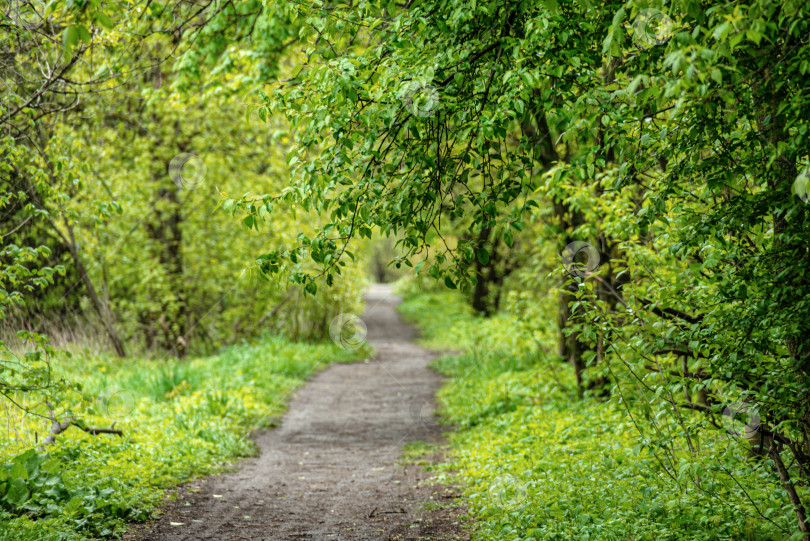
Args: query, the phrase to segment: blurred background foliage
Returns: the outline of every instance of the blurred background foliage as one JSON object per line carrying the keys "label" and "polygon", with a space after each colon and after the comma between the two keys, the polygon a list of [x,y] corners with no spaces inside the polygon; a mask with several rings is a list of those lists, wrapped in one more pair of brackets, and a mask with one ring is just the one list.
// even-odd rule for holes
{"label": "blurred background foliage", "polygon": [[[266,331],[299,339],[323,338],[331,318],[342,311],[359,311],[363,279],[362,265],[329,290],[308,298],[286,280],[262,281],[255,271],[255,255],[268,247],[292,243],[300,232],[312,231],[318,225],[318,215],[281,208],[264,209],[267,221],[260,232],[247,232],[221,208],[222,196],[282,191],[288,182],[284,157],[292,144],[284,120],[263,123],[256,114],[256,97],[249,92],[262,80],[288,75],[297,63],[295,54],[281,57],[294,25],[256,2],[224,4],[196,14],[192,5],[178,4],[161,10],[148,6],[78,4],[55,2],[40,14],[37,3],[15,3],[6,10],[7,87],[17,90],[6,95],[3,109],[10,137],[5,137],[3,239],[6,264],[20,258],[19,271],[9,280],[7,301],[24,300],[12,294],[15,288],[26,290],[24,302],[4,303],[3,338],[10,348],[20,347],[17,330],[35,331],[52,338],[52,344],[155,356],[183,356],[188,352],[202,353]],[[70,77],[49,79],[53,101],[24,102],[41,65],[50,60],[70,68]],[[18,24],[16,7],[27,12],[32,24]],[[69,29],[89,38],[71,45]],[[175,172],[169,166],[179,156]]]}
{"label": "blurred background foliage", "polygon": [[[248,435],[280,413],[288,395],[312,373],[334,361],[349,361],[368,351],[346,352],[333,345],[311,345],[327,338],[330,320],[341,312],[360,313],[367,276],[365,261],[349,262],[344,279],[312,295],[283,277],[269,280],[257,270],[257,253],[295,242],[299,233],[313,232],[323,221],[319,214],[283,206],[262,208],[260,230],[252,230],[222,204],[226,197],[282,191],[289,186],[285,157],[293,143],[284,118],[259,118],[256,86],[270,79],[290,76],[302,59],[288,48],[297,25],[260,2],[219,3],[174,2],[169,4],[57,0],[52,2],[13,0],[0,4],[0,206],[0,426],[0,539],[78,539],[118,537],[127,522],[146,520],[169,486],[217,469],[226,462],[254,451]],[[371,248],[361,244],[356,250],[361,257]]]}

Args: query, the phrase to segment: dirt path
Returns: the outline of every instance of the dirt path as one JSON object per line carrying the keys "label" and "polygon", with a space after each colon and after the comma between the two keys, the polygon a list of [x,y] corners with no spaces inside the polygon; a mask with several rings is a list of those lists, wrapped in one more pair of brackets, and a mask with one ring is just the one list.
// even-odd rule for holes
{"label": "dirt path", "polygon": [[183,487],[160,519],[140,530],[129,539],[151,540],[369,540],[466,539],[458,520],[459,509],[426,510],[420,502],[435,500],[450,504],[455,495],[446,487],[421,482],[430,477],[417,466],[397,465],[402,445],[412,441],[440,442],[442,431],[433,420],[433,397],[441,379],[427,367],[433,355],[414,344],[414,331],[400,319],[394,308],[398,302],[388,287],[376,285],[367,294],[368,309],[363,318],[368,328],[368,338],[378,355],[367,362],[333,366],[314,376],[293,398],[279,428],[257,434],[260,456],[240,462],[238,471],[201,480]]}

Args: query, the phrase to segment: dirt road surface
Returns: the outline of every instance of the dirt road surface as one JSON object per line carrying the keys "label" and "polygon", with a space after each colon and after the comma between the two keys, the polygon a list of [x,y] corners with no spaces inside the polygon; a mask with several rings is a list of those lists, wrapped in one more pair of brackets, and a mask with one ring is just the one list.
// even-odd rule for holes
{"label": "dirt road surface", "polygon": [[431,476],[420,467],[397,464],[402,446],[411,441],[440,442],[442,429],[435,424],[433,397],[441,378],[427,367],[433,355],[412,342],[416,333],[394,311],[398,300],[387,286],[375,285],[367,292],[367,311],[362,317],[368,328],[368,338],[377,356],[365,362],[332,366],[316,375],[293,396],[279,428],[256,434],[260,455],[240,462],[235,472],[205,478],[179,488],[176,500],[168,503],[162,516],[152,523],[136,527],[127,539],[144,541],[239,540],[378,540],[467,539],[458,516],[464,510],[435,504],[451,504],[457,495],[449,487],[423,482]]}

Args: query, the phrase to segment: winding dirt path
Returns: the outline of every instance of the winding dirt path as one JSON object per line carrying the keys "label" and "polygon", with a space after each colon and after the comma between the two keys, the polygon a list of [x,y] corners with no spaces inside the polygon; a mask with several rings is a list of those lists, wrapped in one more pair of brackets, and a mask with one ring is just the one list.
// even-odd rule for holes
{"label": "winding dirt path", "polygon": [[279,428],[256,434],[260,455],[240,462],[238,471],[203,479],[180,488],[176,500],[168,504],[161,518],[126,537],[143,541],[216,540],[378,540],[467,539],[457,517],[461,509],[420,505],[431,500],[446,504],[458,496],[445,486],[422,482],[431,476],[419,467],[396,464],[403,445],[416,440],[438,443],[442,435],[433,418],[433,397],[441,378],[427,367],[433,355],[413,343],[414,331],[400,319],[394,308],[399,301],[387,286],[375,285],[367,293],[367,310],[363,317],[377,357],[368,361],[345,365],[334,365],[316,375],[294,395]]}

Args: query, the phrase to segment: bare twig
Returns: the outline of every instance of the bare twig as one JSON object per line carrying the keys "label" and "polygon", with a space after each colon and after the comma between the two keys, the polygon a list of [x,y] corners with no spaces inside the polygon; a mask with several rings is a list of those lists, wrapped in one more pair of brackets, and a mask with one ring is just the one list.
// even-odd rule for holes
{"label": "bare twig", "polygon": [[67,416],[63,422],[58,421],[51,405],[47,402],[48,414],[52,422],[51,429],[49,433],[43,441],[42,446],[54,444],[58,435],[66,431],[70,426],[74,426],[92,435],[105,434],[114,434],[119,436],[123,436],[123,431],[114,428],[116,423],[112,424],[110,428],[101,428],[87,427],[80,423],[76,423],[76,419],[72,416]]}

